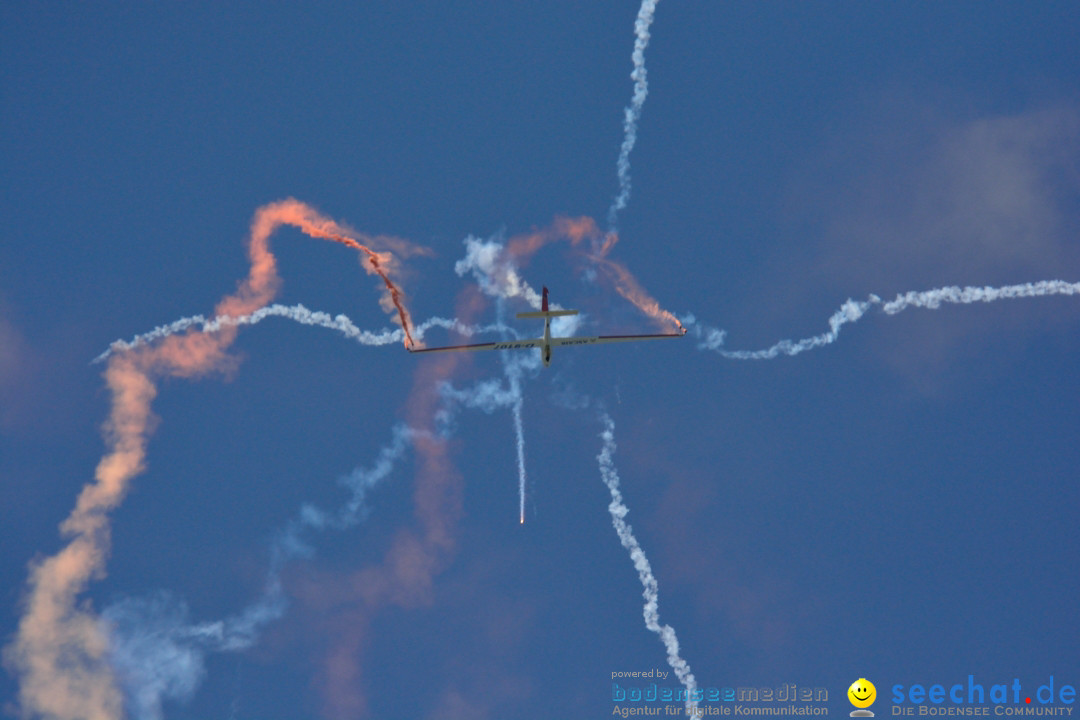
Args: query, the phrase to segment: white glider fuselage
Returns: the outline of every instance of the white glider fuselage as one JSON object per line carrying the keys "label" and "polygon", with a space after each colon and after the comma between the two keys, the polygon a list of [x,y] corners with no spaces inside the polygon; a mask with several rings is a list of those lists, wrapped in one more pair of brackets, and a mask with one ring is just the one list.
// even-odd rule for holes
{"label": "white glider fuselage", "polygon": [[517,313],[516,318],[544,318],[544,330],[542,338],[515,340],[500,342],[417,349],[409,348],[410,353],[460,351],[501,350],[536,348],[540,350],[544,367],[550,367],[553,347],[560,346],[572,346],[678,337],[685,335],[685,329],[678,333],[642,335],[579,337],[551,337],[551,318],[578,315],[578,310],[550,310],[548,303],[548,289],[543,287],[541,311]]}

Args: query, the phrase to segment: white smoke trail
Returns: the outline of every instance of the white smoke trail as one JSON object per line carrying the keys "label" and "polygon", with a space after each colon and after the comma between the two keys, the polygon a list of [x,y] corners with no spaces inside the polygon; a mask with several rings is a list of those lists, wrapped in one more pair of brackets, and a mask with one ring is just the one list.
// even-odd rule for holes
{"label": "white smoke trail", "polygon": [[524,525],[526,483],[525,446],[522,414],[523,402],[520,385],[514,378],[511,382],[511,391],[517,395],[517,399],[511,409],[514,423],[517,456],[519,507],[519,523]]}
{"label": "white smoke trail", "polygon": [[998,300],[1056,295],[1071,295],[1080,294],[1080,283],[1070,283],[1059,280],[1053,280],[999,287],[963,287],[952,286],[921,292],[910,292],[897,296],[894,300],[884,304],[882,309],[888,314],[895,314],[909,307],[921,307],[936,309],[943,303],[968,304],[978,302],[990,302]]}
{"label": "white smoke trail", "polygon": [[281,571],[290,560],[312,556],[313,552],[305,536],[308,531],[345,530],[364,520],[368,512],[367,498],[372,489],[389,476],[419,433],[403,425],[394,427],[392,442],[382,448],[371,468],[358,468],[338,480],[349,492],[347,500],[333,513],[306,503],[272,542],[270,567],[262,595],[238,615],[219,621],[192,623],[185,602],[166,592],[158,592],[146,597],[124,599],[106,608],[102,615],[102,622],[109,641],[111,664],[124,689],[130,715],[138,720],[162,720],[162,704],[167,700],[183,703],[191,699],[205,675],[205,658],[208,653],[241,651],[254,645],[263,627],[283,616],[288,608],[281,582]]}
{"label": "white smoke trail", "polygon": [[522,414],[524,398],[522,381],[526,374],[535,374],[540,368],[541,362],[538,354],[529,352],[501,351],[500,356],[505,379],[494,379],[481,381],[468,388],[457,388],[446,382],[439,388],[443,399],[469,408],[478,409],[489,414],[501,409],[510,409],[513,419],[518,477],[519,513],[519,523],[524,523],[527,476],[525,457],[525,440]]}
{"label": "white smoke trail", "polygon": [[861,318],[872,305],[881,302],[877,296],[871,295],[868,301],[858,302],[850,299],[835,313],[829,319],[830,330],[820,335],[795,341],[785,339],[766,349],[754,351],[732,351],[723,349],[726,331],[701,326],[692,315],[681,319],[688,328],[700,339],[699,348],[712,350],[729,359],[751,360],[756,359],[772,359],[782,354],[791,356],[832,343],[836,340],[843,325],[854,322]]}
{"label": "white smoke trail", "polygon": [[724,349],[726,331],[699,325],[692,314],[682,319],[700,341],[697,348],[712,350],[729,359],[746,360],[773,359],[782,354],[792,356],[833,343],[837,340],[842,326],[860,320],[871,307],[879,305],[885,314],[894,315],[910,307],[937,309],[944,303],[963,304],[1021,298],[1080,294],[1080,283],[1052,280],[998,287],[965,287],[951,286],[925,291],[913,291],[897,295],[894,300],[885,303],[879,296],[871,294],[865,301],[847,300],[829,320],[830,331],[796,341],[785,339],[768,348],[754,351],[733,351]]}
{"label": "white smoke trail", "polygon": [[535,353],[515,354],[505,350],[500,352],[500,358],[507,384],[506,400],[510,405],[514,428],[517,459],[519,505],[519,523],[524,524],[527,475],[525,459],[525,442],[522,413],[524,400],[522,386],[522,378],[526,372],[536,373],[540,366],[539,356]]}
{"label": "white smoke trail", "polygon": [[464,242],[466,250],[465,257],[455,263],[455,273],[463,278],[468,272],[472,274],[482,292],[489,296],[503,299],[522,298],[532,307],[539,309],[542,303],[542,297],[520,275],[511,258],[504,252],[506,246],[495,238],[485,240],[469,235]]}
{"label": "white smoke trail", "polygon": [[602,478],[610,492],[612,500],[608,507],[613,524],[621,543],[628,551],[643,587],[644,606],[643,613],[646,627],[660,637],[667,651],[667,660],[687,692],[686,713],[687,717],[697,717],[697,683],[688,664],[680,655],[679,643],[674,629],[669,625],[660,626],[658,607],[658,584],[647,558],[625,518],[629,511],[623,500],[620,488],[620,481],[613,460],[616,445],[614,437],[614,422],[606,412],[600,412],[604,428],[601,436],[604,446],[597,457]]}
{"label": "white smoke trail", "polygon": [[148,597],[124,599],[106,608],[100,619],[109,638],[109,661],[125,692],[127,712],[137,720],[161,720],[164,700],[185,702],[191,698],[205,675],[205,656],[210,652],[238,651],[253,645],[261,628],[284,614],[286,603],[280,584],[275,576],[268,584],[263,596],[238,616],[215,622],[191,623],[186,603],[168,593],[158,592]]}
{"label": "white smoke trail", "polygon": [[374,464],[369,468],[356,468],[350,474],[339,479],[339,483],[350,492],[349,498],[334,515],[309,504],[303,505],[298,518],[290,524],[285,533],[277,542],[286,559],[304,552],[295,553],[294,549],[303,548],[301,534],[308,528],[319,531],[328,529],[345,530],[366,519],[368,511],[367,494],[391,474],[415,438],[426,434],[399,423],[393,430],[393,437],[390,443],[382,448]]}
{"label": "white smoke trail", "polygon": [[629,156],[636,142],[637,134],[637,127],[648,92],[647,77],[644,54],[650,39],[650,28],[658,0],[643,0],[635,22],[635,41],[632,56],[634,67],[631,77],[634,82],[634,91],[630,105],[624,109],[624,136],[617,162],[617,172],[619,184],[619,191],[608,211],[608,220],[609,230],[615,231],[618,212],[626,207],[631,193],[630,165]]}
{"label": "white smoke trail", "polygon": [[[509,394],[514,398],[511,409],[514,428],[517,459],[519,505],[519,524],[525,524],[525,504],[527,477],[525,458],[525,440],[523,422],[523,404],[522,377],[527,370],[534,372],[539,369],[539,359],[536,353],[528,353],[524,355],[511,355],[512,351],[502,350],[499,354],[504,374],[509,385]],[[497,301],[497,322],[503,325],[505,316],[505,300],[500,297]]]}
{"label": "white smoke trail", "polygon": [[[444,395],[472,407],[479,407],[489,413],[498,408],[507,407],[511,410],[514,426],[517,456],[519,507],[519,522],[524,523],[527,476],[522,412],[523,406],[522,379],[526,373],[534,373],[540,368],[539,353],[501,351],[500,356],[507,382],[506,388],[497,380],[479,384],[471,390],[458,390],[448,387],[444,389]],[[460,277],[471,272],[482,292],[497,299],[497,325],[503,326],[504,301],[520,297],[537,310],[542,306],[542,297],[521,277],[510,256],[506,255],[504,245],[496,239],[482,240],[470,235],[465,241],[466,256],[455,264],[455,271]],[[579,327],[582,315],[553,318],[552,331],[555,336],[573,335]],[[552,303],[552,309],[560,309],[560,305]]]}
{"label": "white smoke trail", "polygon": [[[259,309],[251,314],[233,317],[225,315],[209,319],[199,315],[183,318],[136,336],[130,341],[117,340],[112,343],[107,350],[93,360],[91,364],[102,362],[114,353],[132,349],[196,327],[202,332],[216,332],[228,326],[254,325],[270,317],[284,317],[305,325],[319,326],[338,331],[348,338],[368,346],[378,346],[403,342],[404,332],[401,328],[376,331],[361,330],[344,313],[333,316],[326,312],[310,310],[301,304],[290,306],[274,304]],[[415,339],[420,340],[426,331],[436,327],[452,330],[466,336],[485,332],[511,330],[500,325],[484,326],[468,326],[456,320],[435,317],[427,320],[414,328]]]}
{"label": "white smoke trail", "polygon": [[460,404],[465,407],[481,410],[486,413],[491,413],[498,409],[511,408],[518,398],[511,388],[500,379],[492,379],[478,382],[468,389],[459,389],[447,382],[440,385],[440,391],[443,398]]}
{"label": "white smoke trail", "polygon": [[[495,238],[484,240],[470,236],[465,239],[466,256],[455,264],[455,273],[462,277],[470,272],[483,293],[498,300],[522,299],[535,309],[541,309],[542,296],[523,279],[513,263],[513,258],[504,253],[505,245]],[[552,318],[552,333],[556,336],[569,336],[576,333],[586,315],[577,315]],[[500,332],[511,331],[500,319],[492,328],[497,328]],[[553,302],[549,305],[553,310],[564,309],[560,304]]]}
{"label": "white smoke trail", "polygon": [[[514,428],[517,459],[519,505],[519,524],[525,524],[525,504],[527,477],[525,458],[525,440],[523,422],[523,401],[522,378],[526,371],[534,373],[540,368],[538,353],[528,353],[524,355],[511,354],[512,351],[502,350],[500,354],[500,359],[509,387],[510,394],[514,399],[511,409]],[[503,324],[505,316],[505,300],[500,297],[497,301],[497,322]]]}

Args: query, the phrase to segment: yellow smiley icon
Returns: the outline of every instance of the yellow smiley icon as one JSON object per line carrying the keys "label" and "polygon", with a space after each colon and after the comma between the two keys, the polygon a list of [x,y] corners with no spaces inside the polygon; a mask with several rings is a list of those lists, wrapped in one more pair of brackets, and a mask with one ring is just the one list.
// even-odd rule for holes
{"label": "yellow smiley icon", "polygon": [[864,678],[860,678],[851,685],[848,690],[848,697],[850,702],[857,708],[866,708],[873,704],[876,698],[876,688],[872,683]]}

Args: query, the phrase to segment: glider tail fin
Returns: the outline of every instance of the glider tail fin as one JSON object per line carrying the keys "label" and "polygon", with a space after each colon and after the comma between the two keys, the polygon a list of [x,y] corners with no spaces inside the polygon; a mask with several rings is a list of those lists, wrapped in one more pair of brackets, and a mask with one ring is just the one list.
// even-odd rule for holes
{"label": "glider tail fin", "polygon": [[578,315],[578,310],[549,310],[548,293],[548,289],[543,286],[542,303],[541,311],[535,312],[531,312],[517,313],[516,318],[547,318],[565,316]]}

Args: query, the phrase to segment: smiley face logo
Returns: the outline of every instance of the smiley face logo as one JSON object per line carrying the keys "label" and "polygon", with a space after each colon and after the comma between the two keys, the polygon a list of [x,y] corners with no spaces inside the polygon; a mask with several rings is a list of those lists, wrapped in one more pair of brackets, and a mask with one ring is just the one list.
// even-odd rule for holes
{"label": "smiley face logo", "polygon": [[857,708],[866,708],[873,704],[876,698],[876,688],[872,683],[864,678],[860,678],[851,685],[848,690],[848,697],[853,706]]}

